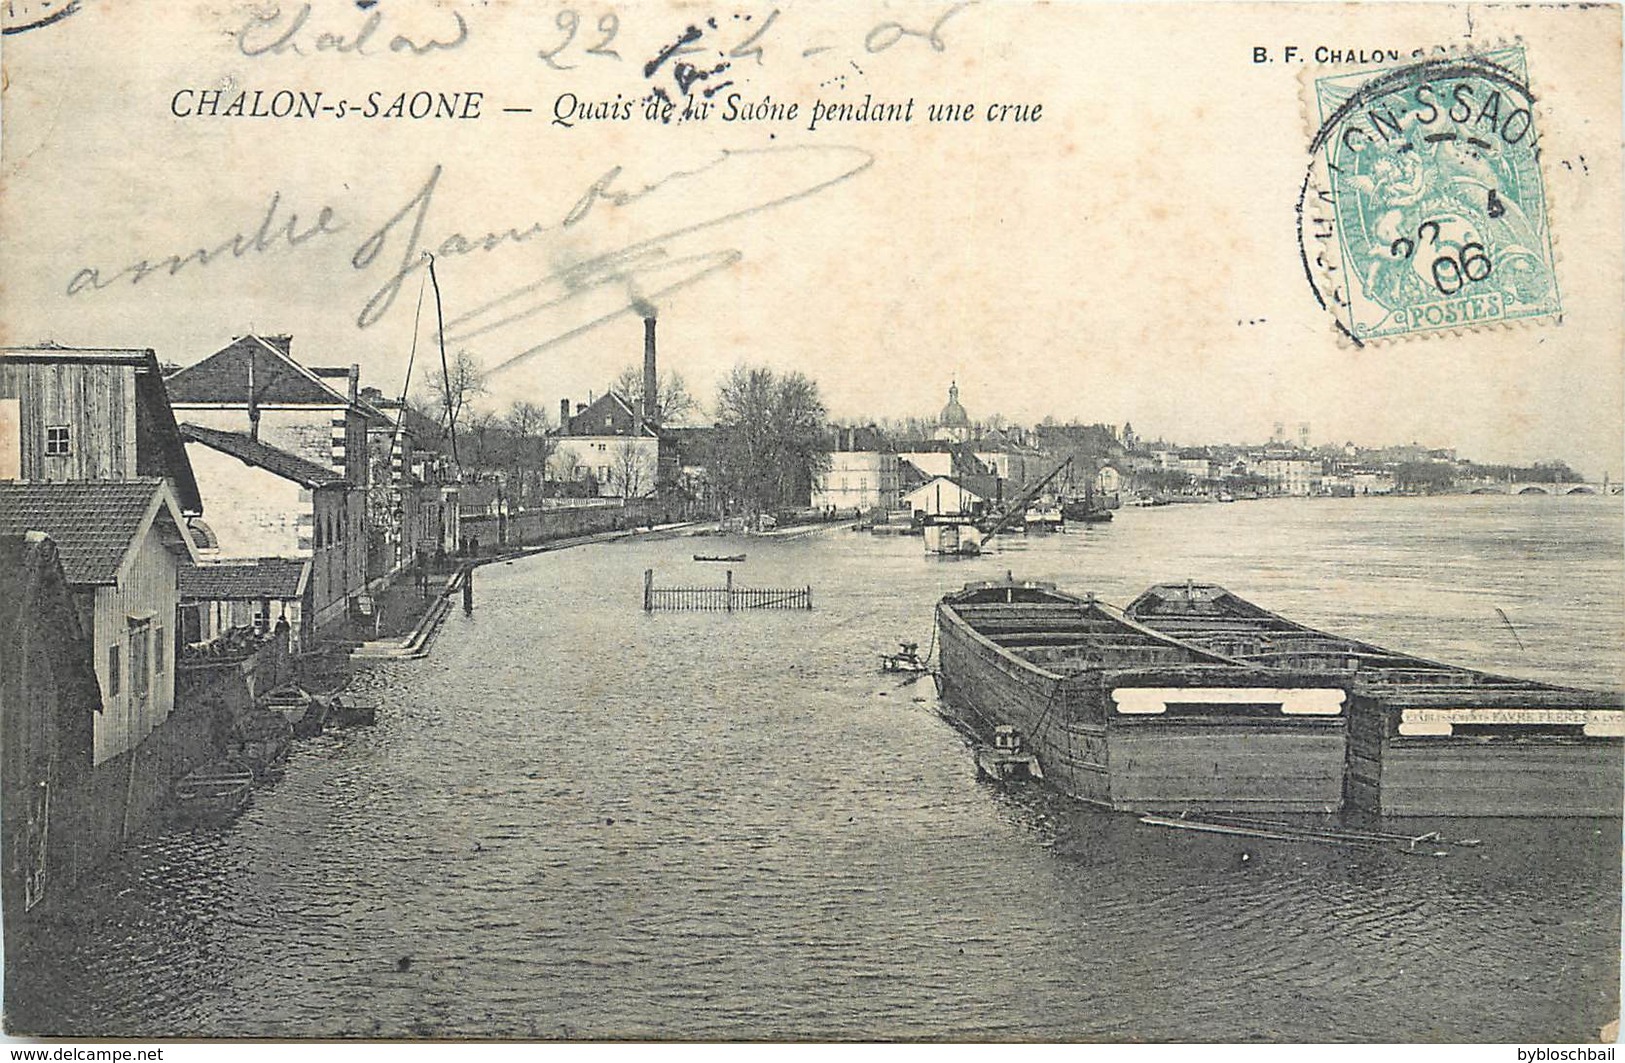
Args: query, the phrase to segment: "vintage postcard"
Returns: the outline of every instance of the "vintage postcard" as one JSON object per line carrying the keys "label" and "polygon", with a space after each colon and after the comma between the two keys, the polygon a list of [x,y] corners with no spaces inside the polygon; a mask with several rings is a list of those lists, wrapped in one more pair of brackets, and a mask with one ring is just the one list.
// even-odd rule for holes
{"label": "vintage postcard", "polygon": [[214,0],[193,4],[6,0],[0,109],[0,704],[5,1034],[14,1038],[518,1041],[1613,1042],[1620,1008],[1621,806],[1625,785],[1625,291],[1621,164],[1621,9],[1601,4],[851,2],[738,4],[484,0]]}

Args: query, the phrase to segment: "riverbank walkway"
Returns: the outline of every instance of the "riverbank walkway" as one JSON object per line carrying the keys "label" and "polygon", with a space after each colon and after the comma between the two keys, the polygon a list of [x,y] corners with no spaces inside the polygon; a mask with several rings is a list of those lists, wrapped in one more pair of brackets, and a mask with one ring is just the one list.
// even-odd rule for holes
{"label": "riverbank walkway", "polygon": [[[434,638],[453,605],[453,601],[474,569],[496,563],[506,563],[538,554],[599,543],[635,538],[653,540],[689,533],[703,522],[680,522],[656,526],[642,531],[630,529],[616,530],[560,539],[468,560],[446,578],[442,587],[429,591],[433,598],[415,625],[403,634],[363,642],[350,652],[352,661],[420,659],[428,656]],[[407,595],[419,593],[416,588],[402,584],[400,588]]]}

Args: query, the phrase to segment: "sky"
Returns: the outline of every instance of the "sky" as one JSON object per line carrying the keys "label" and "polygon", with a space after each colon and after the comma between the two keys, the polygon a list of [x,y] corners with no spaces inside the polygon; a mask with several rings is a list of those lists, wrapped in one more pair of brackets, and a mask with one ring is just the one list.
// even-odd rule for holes
{"label": "sky", "polygon": [[[1275,423],[1310,423],[1313,442],[1424,443],[1484,461],[1566,460],[1594,479],[1623,471],[1619,23],[1606,8],[1476,12],[1474,40],[1524,39],[1544,142],[1543,165],[1565,314],[1560,324],[1492,328],[1356,347],[1339,338],[1303,276],[1295,208],[1308,160],[1307,66],[1254,60],[1256,47],[1401,49],[1461,44],[1470,24],[1462,7],[903,4],[734,9],[635,5],[566,17],[566,8],[424,1],[364,12],[352,4],[285,5],[276,21],[229,3],[190,4],[162,14],[95,2],[61,22],[5,38],[0,265],[5,343],[154,347],[162,360],[189,365],[247,331],[293,334],[295,356],[311,364],[360,364],[364,382],[398,394],[412,359],[414,391],[437,355],[435,302],[420,252],[432,249],[450,350],[466,349],[490,370],[488,403],[586,401],[642,356],[641,304],[658,310],[660,358],[704,403],[733,365],[757,363],[813,376],[835,418],[934,416],[954,380],[973,419],[1106,421],[1181,443],[1264,441]],[[352,106],[305,119],[190,115],[209,90],[222,94],[300,92]],[[389,103],[412,93],[480,95],[478,118],[387,118]],[[860,104],[914,103],[909,123],[826,120],[809,130],[813,102]],[[717,85],[706,119],[648,122],[643,103],[656,86],[680,108]],[[358,52],[318,48],[322,33],[353,40],[374,16],[379,23]],[[974,103],[973,121],[929,122],[930,104]],[[988,121],[999,104],[1042,105],[1037,121]],[[132,272],[132,267],[214,248],[209,262]],[[746,106],[795,102],[799,113],[745,119]],[[683,89],[674,73],[679,57],[711,75]],[[692,25],[695,53],[656,61]]]}

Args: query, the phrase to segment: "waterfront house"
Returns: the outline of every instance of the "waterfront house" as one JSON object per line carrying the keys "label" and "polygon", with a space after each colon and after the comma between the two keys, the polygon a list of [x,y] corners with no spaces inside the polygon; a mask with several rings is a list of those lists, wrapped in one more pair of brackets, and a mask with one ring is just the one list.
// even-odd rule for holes
{"label": "waterfront house", "polygon": [[1270,447],[1250,455],[1247,467],[1248,472],[1261,477],[1269,483],[1272,493],[1293,496],[1305,496],[1318,492],[1323,464],[1307,452],[1292,448]]}
{"label": "waterfront house", "polygon": [[815,509],[891,511],[899,505],[898,458],[889,442],[876,426],[836,427],[832,428],[829,470],[815,477],[810,502]]}
{"label": "waterfront house", "polygon": [[183,647],[198,647],[233,631],[249,629],[261,636],[275,629],[279,621],[287,620],[292,647],[297,649],[309,587],[312,561],[308,558],[256,557],[213,559],[182,567],[179,573],[180,612],[178,628]]}
{"label": "waterfront house", "polygon": [[1021,443],[1019,430],[990,429],[980,435],[973,445],[974,454],[992,475],[1008,484],[1020,485],[1036,479],[1043,474],[1045,462],[1038,450]]}
{"label": "waterfront house", "polygon": [[944,516],[979,515],[986,506],[986,498],[950,477],[935,476],[903,496],[902,503],[916,514],[932,517]]}
{"label": "waterfront house", "polygon": [[596,482],[599,497],[635,498],[652,496],[661,488],[676,481],[677,455],[674,441],[642,415],[620,394],[612,390],[589,404],[578,404],[574,415],[563,417],[569,400],[562,405],[557,454],[571,466],[568,475],[579,482]]}
{"label": "waterfront house", "polygon": [[150,479],[118,482],[0,483],[0,535],[17,536],[40,531],[56,542],[65,579],[72,590],[81,628],[89,632],[101,690],[102,709],[92,729],[94,766],[132,751],[174,708],[174,679],[179,567],[197,560],[175,495],[163,480]]}
{"label": "waterfront house", "polygon": [[169,396],[178,420],[217,430],[240,433],[334,471],[357,491],[365,490],[368,480],[367,443],[368,419],[359,401],[359,368],[310,368],[292,358],[293,338],[287,335],[263,337],[250,333],[202,360],[167,377]]}
{"label": "waterfront house", "polygon": [[182,513],[190,517],[203,511],[199,490],[182,443],[156,355],[151,349],[68,348],[48,346],[0,348],[0,481],[60,482],[77,481],[125,481],[153,477],[167,481]]}
{"label": "waterfront house", "polygon": [[364,388],[357,401],[366,418],[369,471],[366,498],[367,574],[373,583],[407,567],[458,547],[459,472],[449,455],[441,449],[444,434],[439,426],[400,400],[385,398],[377,388]]}
{"label": "waterfront house", "polygon": [[[286,616],[298,640],[307,642],[322,628],[346,617],[351,600],[366,591],[366,549],[363,496],[333,467],[319,465],[248,435],[186,423],[180,428],[203,493],[212,501],[209,524],[196,526],[207,560],[284,558],[310,561],[304,594],[295,607],[271,593],[258,596],[269,603],[280,603],[277,613],[266,612],[264,624]],[[276,586],[283,586],[283,570],[266,563],[261,570],[277,573]],[[201,613],[197,618],[198,630],[205,630]]]}

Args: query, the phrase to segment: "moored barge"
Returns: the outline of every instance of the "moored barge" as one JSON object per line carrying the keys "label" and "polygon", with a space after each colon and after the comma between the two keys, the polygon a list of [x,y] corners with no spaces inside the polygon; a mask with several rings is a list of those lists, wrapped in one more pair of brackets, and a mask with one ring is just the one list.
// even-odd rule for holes
{"label": "moored barge", "polygon": [[1306,668],[1346,676],[1351,695],[1348,720],[1347,805],[1388,816],[1620,816],[1625,783],[1625,713],[1619,693],[1566,687],[1441,663],[1311,628],[1270,612],[1214,584],[1183,583],[1152,586],[1127,607],[1132,619],[1165,635],[1242,662],[1295,673]]}
{"label": "moored barge", "polygon": [[1039,761],[1045,778],[1068,794],[1092,803],[1127,810],[1322,812],[1340,807],[1343,793],[1347,691],[1334,676],[1254,666],[1152,630],[1102,602],[1057,591],[1053,584],[1007,580],[972,584],[941,599],[936,612],[943,697],[952,708],[971,714],[986,730],[1013,726]]}

